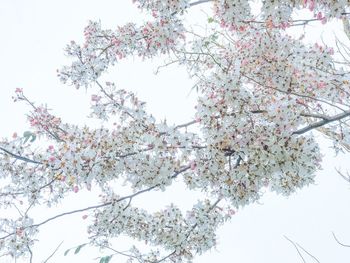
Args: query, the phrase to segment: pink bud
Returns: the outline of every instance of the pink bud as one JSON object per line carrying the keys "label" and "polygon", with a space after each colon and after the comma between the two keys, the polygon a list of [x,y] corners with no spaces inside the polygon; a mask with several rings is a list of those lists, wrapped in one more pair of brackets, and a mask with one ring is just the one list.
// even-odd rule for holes
{"label": "pink bud", "polygon": [[94,95],[91,96],[91,100],[95,102],[97,102],[102,98],[99,96],[94,94]]}
{"label": "pink bud", "polygon": [[196,166],[196,162],[195,161],[191,161],[190,165],[190,169],[193,170],[195,170],[197,165]]}
{"label": "pink bud", "polygon": [[326,83],[323,81],[321,81],[317,83],[317,87],[322,89],[323,88],[327,87],[326,86]]}
{"label": "pink bud", "polygon": [[79,187],[78,186],[74,186],[73,190],[76,194],[79,190]]}
{"label": "pink bud", "polygon": [[315,7],[315,3],[316,5],[315,0],[310,0],[309,9],[311,11],[313,11]]}
{"label": "pink bud", "polygon": [[83,215],[82,218],[84,220],[89,216],[87,215]]}
{"label": "pink bud", "polygon": [[16,235],[22,237],[24,232],[24,230],[21,226],[20,228],[17,228],[16,231]]}
{"label": "pink bud", "polygon": [[334,55],[334,49],[332,48],[331,47],[328,51],[328,52],[330,55]]}
{"label": "pink bud", "polygon": [[229,209],[228,213],[229,211],[229,215],[235,215],[236,211],[235,213],[235,210],[231,209]]}

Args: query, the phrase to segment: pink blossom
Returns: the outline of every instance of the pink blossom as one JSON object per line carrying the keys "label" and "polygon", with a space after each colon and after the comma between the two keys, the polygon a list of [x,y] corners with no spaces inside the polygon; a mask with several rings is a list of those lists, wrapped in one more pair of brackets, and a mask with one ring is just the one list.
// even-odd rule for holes
{"label": "pink blossom", "polygon": [[228,212],[229,215],[235,215],[236,211],[232,209],[229,209]]}
{"label": "pink blossom", "polygon": [[315,7],[316,3],[315,0],[310,0],[309,9],[311,11],[313,11]]}
{"label": "pink blossom", "polygon": [[323,81],[321,81],[317,83],[317,87],[321,89],[326,87],[326,83]]}
{"label": "pink blossom", "polygon": [[332,48],[331,47],[328,51],[328,52],[330,55],[334,55],[334,49]]}
{"label": "pink blossom", "polygon": [[21,228],[17,228],[16,231],[16,235],[20,237],[22,237],[24,233],[24,231],[23,227],[19,227]]}
{"label": "pink blossom", "polygon": [[91,96],[91,101],[97,102],[100,101],[101,98],[102,97],[94,94],[92,95]]}
{"label": "pink blossom", "polygon": [[196,166],[196,162],[195,161],[191,161],[190,165],[190,169],[193,170],[195,170],[197,165]]}
{"label": "pink blossom", "polygon": [[73,190],[75,194],[76,193],[79,191],[79,187],[78,186],[74,186]]}

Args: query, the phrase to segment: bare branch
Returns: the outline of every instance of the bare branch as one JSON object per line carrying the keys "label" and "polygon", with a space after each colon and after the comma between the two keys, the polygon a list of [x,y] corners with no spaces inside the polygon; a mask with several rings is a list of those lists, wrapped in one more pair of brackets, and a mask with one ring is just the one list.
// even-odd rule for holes
{"label": "bare branch", "polygon": [[345,176],[339,169],[335,168],[335,169],[340,176],[346,181],[349,183],[350,183],[350,175],[348,171]]}
{"label": "bare branch", "polygon": [[300,248],[307,254],[317,262],[320,263],[320,261],[314,256],[309,252],[297,243],[295,244]]}
{"label": "bare branch", "polygon": [[63,240],[55,249],[53,252],[53,253],[50,254],[48,258],[45,258],[47,259],[43,261],[43,263],[47,263],[50,258],[52,258],[54,255],[58,250],[63,243]]}
{"label": "bare branch", "polygon": [[332,234],[336,242],[340,245],[344,247],[346,247],[350,248],[350,245],[349,245],[342,243],[339,241],[333,231]]}
{"label": "bare branch", "polygon": [[198,122],[195,120],[182,124],[176,126],[175,129],[184,128],[194,124]]}
{"label": "bare branch", "polygon": [[300,245],[298,243],[294,242],[286,236],[283,236],[290,242],[291,242],[297,251],[299,255],[303,261],[305,263],[306,263],[306,262],[298,248],[298,247],[308,255],[315,261],[319,263],[321,262],[314,256]]}
{"label": "bare branch", "polygon": [[325,119],[321,121],[316,122],[298,130],[293,132],[292,134],[294,134],[299,135],[307,132],[313,129],[323,126],[332,122],[340,120],[350,116],[350,111],[346,111],[342,113],[341,113],[327,119]]}
{"label": "bare branch", "polygon": [[27,245],[28,250],[30,254],[29,263],[33,263],[33,254],[32,250],[31,250],[29,245]]}
{"label": "bare branch", "polygon": [[211,2],[213,0],[198,0],[200,1],[193,2],[189,4],[191,8],[192,7],[200,4]]}
{"label": "bare branch", "polygon": [[2,147],[0,147],[0,151],[1,150],[10,155],[16,159],[30,163],[39,164],[44,164],[41,162],[37,161],[29,159],[29,158],[18,155],[11,152]]}
{"label": "bare branch", "polygon": [[291,244],[292,242],[293,247],[294,246],[303,262],[306,263],[306,262],[298,248],[298,246],[290,239],[286,236],[284,236]]}

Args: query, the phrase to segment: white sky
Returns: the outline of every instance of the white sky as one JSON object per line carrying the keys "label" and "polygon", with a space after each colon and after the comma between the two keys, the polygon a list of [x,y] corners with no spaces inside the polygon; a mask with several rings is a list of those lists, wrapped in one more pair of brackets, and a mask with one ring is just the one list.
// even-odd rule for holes
{"label": "white sky", "polygon": [[[46,103],[67,122],[84,123],[90,97],[86,95],[84,90],[77,91],[73,88],[60,84],[56,75],[56,69],[68,63],[63,53],[63,49],[70,40],[81,40],[88,20],[101,20],[104,26],[114,28],[129,21],[140,21],[140,16],[136,7],[131,4],[131,0],[120,1],[102,0],[62,0],[58,1],[32,0],[0,0],[0,70],[1,74],[0,93],[0,137],[9,137],[15,130],[20,134],[26,129],[25,114],[29,108],[19,103],[14,104],[11,98],[16,87],[23,88],[27,96],[38,102]],[[323,165],[324,169],[317,174],[316,184],[304,189],[287,198],[268,193],[259,204],[251,205],[238,212],[229,223],[220,229],[217,249],[196,258],[195,263],[224,262],[255,263],[259,262],[280,263],[302,262],[295,249],[282,235],[285,235],[305,248],[322,262],[349,262],[350,250],[337,244],[330,233],[335,232],[341,241],[350,244],[350,213],[349,209],[350,197],[350,186],[335,172],[334,167],[350,168],[350,155],[335,157],[324,141],[321,145],[325,155]],[[122,88],[136,90],[141,100],[147,101],[148,109],[156,116],[162,118],[166,117],[171,122],[181,123],[192,119],[195,94],[190,92],[191,84],[184,71],[174,67],[164,70],[157,76],[152,75],[159,61],[144,63],[131,59],[117,66],[111,77]],[[77,255],[63,257],[63,253],[66,249],[83,243],[85,226],[80,214],[52,222],[42,227],[38,244],[34,250],[34,262],[39,262],[50,254],[60,241],[64,240],[62,247],[50,262],[83,263],[96,262],[93,258],[99,254],[90,253],[89,249],[83,250]],[[50,214],[96,203],[92,197],[85,196],[83,205],[79,195],[73,195],[64,207],[44,212]],[[176,188],[161,198],[164,203],[173,201],[185,203],[193,196],[184,194],[182,189]],[[156,209],[161,208],[159,201],[159,194],[149,196],[137,201],[140,205]],[[306,262],[314,262],[311,258],[305,254]],[[45,214],[41,211],[39,217],[44,218]],[[119,262],[117,257],[113,262]]]}

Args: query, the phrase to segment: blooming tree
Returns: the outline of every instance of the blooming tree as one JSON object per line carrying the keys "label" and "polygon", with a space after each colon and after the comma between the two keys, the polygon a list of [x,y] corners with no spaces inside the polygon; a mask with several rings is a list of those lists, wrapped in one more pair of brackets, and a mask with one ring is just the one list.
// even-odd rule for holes
{"label": "blooming tree", "polygon": [[[31,108],[28,119],[31,128],[21,136],[14,134],[12,138],[0,140],[0,177],[2,181],[0,192],[0,207],[6,209],[21,203],[29,207],[16,219],[0,218],[0,252],[13,257],[33,257],[31,248],[42,225],[68,214],[83,212],[93,218],[88,228],[91,246],[109,247],[114,238],[125,235],[148,244],[145,250],[132,246],[128,252],[118,252],[102,258],[100,262],[110,262],[115,254],[122,254],[131,262],[185,262],[215,246],[217,227],[231,218],[237,209],[258,200],[265,189],[286,195],[313,182],[315,173],[320,167],[322,159],[315,136],[320,133],[332,141],[336,150],[350,150],[350,88],[348,47],[339,45],[335,49],[324,44],[305,45],[301,38],[289,35],[290,28],[307,25],[312,22],[324,24],[336,19],[343,22],[345,33],[350,36],[348,17],[349,2],[344,0],[263,1],[259,4],[244,0],[134,0],[137,7],[149,14],[149,20],[141,25],[129,23],[112,30],[102,28],[101,22],[89,22],[84,31],[85,41],[80,44],[73,41],[67,45],[66,52],[73,62],[57,72],[61,81],[77,88],[95,89],[91,98],[91,116],[104,122],[101,128],[83,127],[63,122],[60,117],[53,115],[46,106],[38,105],[30,100],[20,88],[16,89],[15,101],[25,101]],[[163,121],[158,121],[147,111],[144,103],[131,92],[118,88],[115,83],[101,80],[105,72],[124,58],[136,55],[146,60],[156,57],[164,58],[166,65],[177,63],[186,68],[190,77],[196,80],[195,88],[198,94],[195,118],[186,123],[170,125]],[[189,211],[183,211],[173,203],[153,213],[133,205],[133,199],[148,191],[166,191],[175,179],[183,181],[189,191],[201,190],[206,197],[197,201]],[[96,205],[56,215],[40,222],[31,217],[31,208],[41,205],[54,206],[72,192],[78,193],[83,189],[100,192],[100,202]],[[204,30],[194,31],[184,21],[193,6],[204,4],[213,9]],[[122,180],[131,191],[129,195],[121,195],[114,186],[117,180]],[[294,18],[295,10],[307,10],[313,17],[306,19]],[[47,146],[39,148],[32,146],[38,141]]]}

